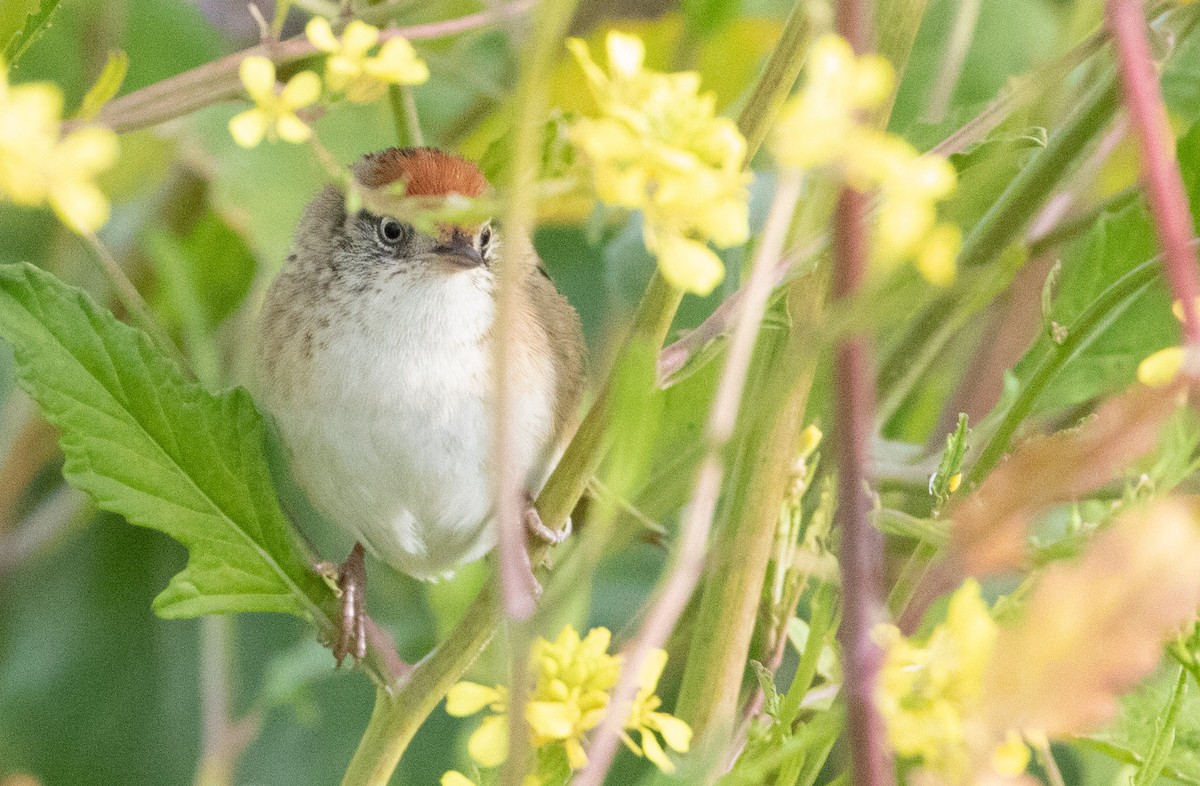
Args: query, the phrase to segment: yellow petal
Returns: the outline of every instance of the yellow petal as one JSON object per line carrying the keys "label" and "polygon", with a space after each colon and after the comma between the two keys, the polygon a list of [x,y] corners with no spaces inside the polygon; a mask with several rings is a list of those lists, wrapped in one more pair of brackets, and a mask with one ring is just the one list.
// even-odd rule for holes
{"label": "yellow petal", "polygon": [[566,739],[573,734],[575,723],[579,720],[580,714],[578,708],[572,704],[560,702],[530,701],[526,707],[526,719],[531,729],[540,736],[551,739]]}
{"label": "yellow petal", "polygon": [[877,107],[891,94],[895,81],[894,70],[890,62],[882,56],[869,54],[860,58],[854,76],[852,101],[858,106],[865,109]]}
{"label": "yellow petal", "polygon": [[654,713],[653,718],[667,745],[677,752],[685,753],[689,750],[693,732],[689,725],[684,721],[666,713]]}
{"label": "yellow petal", "polygon": [[295,115],[290,113],[280,116],[276,121],[275,130],[279,137],[286,142],[295,143],[302,143],[308,140],[312,134],[312,129]]}
{"label": "yellow petal", "polygon": [[321,91],[321,82],[319,76],[311,71],[304,71],[292,77],[284,88],[280,96],[281,101],[286,107],[294,109],[305,107],[314,103],[319,99]]}
{"label": "yellow petal", "polygon": [[446,712],[452,716],[463,717],[475,714],[501,698],[501,693],[496,689],[475,683],[465,681],[458,683],[451,687],[446,697]]}
{"label": "yellow petal", "polygon": [[[1185,317],[1181,301],[1175,300],[1172,304],[1172,313],[1178,321],[1183,322]],[[1200,313],[1200,296],[1195,297],[1195,307],[1198,313]]]}
{"label": "yellow petal", "polygon": [[327,52],[335,52],[340,49],[340,45],[334,33],[328,20],[322,17],[312,17],[305,28],[306,37],[317,49]]}
{"label": "yellow petal", "polygon": [[992,767],[998,774],[1009,777],[1014,777],[1023,773],[1027,768],[1030,758],[1029,750],[1019,735],[1014,731],[1009,731],[1004,742],[994,750],[992,757]]}
{"label": "yellow petal", "polygon": [[500,765],[506,760],[508,751],[508,725],[506,715],[495,715],[487,718],[468,740],[468,752],[472,759],[484,767],[496,767]]}
{"label": "yellow petal", "polygon": [[615,74],[627,78],[635,76],[641,70],[644,57],[644,44],[637,36],[625,34],[615,30],[609,32],[606,39],[606,47],[610,71]]}
{"label": "yellow petal", "polygon": [[236,114],[229,122],[229,131],[235,142],[240,146],[246,148],[252,148],[258,145],[265,135],[269,122],[268,116],[263,110],[256,108]]}
{"label": "yellow petal", "polygon": [[350,57],[361,57],[372,47],[377,43],[379,36],[379,29],[359,20],[354,20],[349,23],[343,31],[342,40],[343,51]]}
{"label": "yellow petal", "polygon": [[567,753],[569,766],[573,770],[579,770],[586,766],[588,760],[584,749],[581,743],[575,738],[570,738],[564,741],[564,747]]}
{"label": "yellow petal", "polygon": [[56,169],[63,169],[86,175],[93,175],[108,169],[114,164],[118,156],[119,146],[117,135],[109,129],[100,127],[86,127],[73,132],[63,139],[54,152],[54,164]]}
{"label": "yellow petal", "polygon": [[446,771],[440,780],[440,786],[477,786],[474,782],[458,771]]}
{"label": "yellow petal", "polygon": [[239,68],[240,79],[247,92],[258,104],[273,97],[275,82],[275,66],[270,59],[260,56],[250,56],[242,59]]}
{"label": "yellow petal", "polygon": [[659,268],[665,279],[674,286],[685,291],[706,297],[724,278],[724,268],[719,257],[706,246],[700,243],[677,236],[669,235],[662,240],[658,255]]}
{"label": "yellow petal", "polygon": [[107,222],[110,212],[108,200],[96,186],[87,181],[70,181],[53,185],[49,195],[50,203],[61,221],[76,232],[91,232],[97,230]]}
{"label": "yellow petal", "polygon": [[664,773],[674,773],[675,766],[666,755],[656,737],[651,732],[643,731],[641,737],[641,746],[646,758],[654,764]]}
{"label": "yellow petal", "polygon": [[1160,350],[1145,358],[1139,365],[1137,371],[1137,378],[1143,384],[1149,387],[1164,387],[1173,381],[1183,366],[1185,358],[1185,349],[1181,345]]}
{"label": "yellow petal", "polygon": [[413,85],[425,82],[429,77],[429,68],[418,56],[411,44],[405,38],[393,38],[386,42],[381,48],[377,56],[364,62],[363,67],[365,72],[379,79],[393,83]]}
{"label": "yellow petal", "polygon": [[936,286],[948,286],[954,282],[956,275],[956,262],[962,241],[962,233],[958,226],[950,224],[943,224],[934,228],[923,242],[916,258],[915,263],[918,270],[925,279]]}
{"label": "yellow petal", "polygon": [[654,690],[665,666],[668,656],[666,651],[662,649],[654,649],[647,654],[642,663],[639,678],[639,685],[641,689],[650,692]]}

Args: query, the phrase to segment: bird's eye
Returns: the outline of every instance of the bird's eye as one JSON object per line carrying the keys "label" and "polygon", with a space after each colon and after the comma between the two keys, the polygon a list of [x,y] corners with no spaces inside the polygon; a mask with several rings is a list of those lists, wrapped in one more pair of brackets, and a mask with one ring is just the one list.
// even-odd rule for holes
{"label": "bird's eye", "polygon": [[490,244],[492,237],[492,231],[490,226],[486,225],[480,230],[479,239],[479,247],[481,252],[486,252]]}
{"label": "bird's eye", "polygon": [[402,240],[405,234],[405,229],[403,224],[399,221],[390,217],[383,217],[378,224],[378,233],[381,240],[385,243],[391,245],[396,245]]}

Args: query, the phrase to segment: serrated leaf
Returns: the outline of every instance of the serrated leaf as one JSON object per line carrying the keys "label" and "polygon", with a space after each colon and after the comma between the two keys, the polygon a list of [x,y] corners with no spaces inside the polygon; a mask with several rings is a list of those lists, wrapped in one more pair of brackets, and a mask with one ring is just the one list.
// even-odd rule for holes
{"label": "serrated leaf", "polygon": [[128,55],[123,51],[108,52],[107,61],[98,78],[85,95],[74,119],[82,121],[90,121],[96,117],[104,105],[116,95],[122,84],[128,71],[129,63]]}
{"label": "serrated leaf", "polygon": [[40,405],[44,416],[60,430],[67,480],[90,495],[99,508],[120,514],[133,524],[162,531],[189,548],[189,562],[154,601],[154,610],[163,617],[176,618],[239,611],[265,611],[291,614],[329,626],[322,606],[331,600],[331,591],[310,566],[306,554],[281,511],[273,489],[264,450],[264,422],[247,393],[239,388],[216,396],[184,378],[176,366],[160,354],[144,334],[118,321],[83,292],[30,265],[0,266],[0,335],[14,346],[21,384]]}
{"label": "serrated leaf", "polygon": [[51,18],[62,0],[41,0],[37,9],[27,17],[24,25],[7,43],[3,51],[0,55],[0,59],[11,68],[42,34],[48,26]]}

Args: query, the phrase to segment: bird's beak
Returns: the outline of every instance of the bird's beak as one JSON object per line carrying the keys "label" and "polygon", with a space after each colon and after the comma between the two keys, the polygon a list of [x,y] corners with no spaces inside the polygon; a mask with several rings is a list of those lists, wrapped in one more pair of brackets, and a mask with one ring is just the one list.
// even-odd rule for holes
{"label": "bird's beak", "polygon": [[467,269],[478,267],[485,264],[485,260],[472,243],[470,237],[457,236],[446,242],[442,243],[434,247],[433,253],[454,264]]}

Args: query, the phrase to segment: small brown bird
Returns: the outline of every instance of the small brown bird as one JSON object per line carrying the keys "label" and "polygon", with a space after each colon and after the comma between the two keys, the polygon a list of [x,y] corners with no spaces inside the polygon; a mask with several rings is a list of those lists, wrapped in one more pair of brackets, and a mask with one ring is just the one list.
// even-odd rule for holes
{"label": "small brown bird", "polygon": [[[477,226],[444,225],[432,236],[396,219],[363,211],[347,215],[343,194],[329,185],[309,204],[296,233],[293,250],[267,294],[258,331],[257,386],[261,401],[276,419],[295,477],[316,508],[385,563],[416,578],[434,581],[485,555],[497,541],[493,519],[493,379],[491,338],[500,234],[489,221]],[[541,489],[561,447],[559,438],[575,413],[583,386],[585,353],[579,316],[548,278],[527,238],[512,238],[529,252],[521,255],[524,304],[514,327],[516,378],[521,381],[513,410],[516,438],[514,458],[531,497]],[[353,168],[360,183],[373,188],[403,180],[408,197],[482,196],[490,187],[477,165],[432,148],[392,149],[363,157]],[[342,645],[361,658],[364,642],[343,640]],[[349,588],[346,610],[361,598],[361,589]]]}

